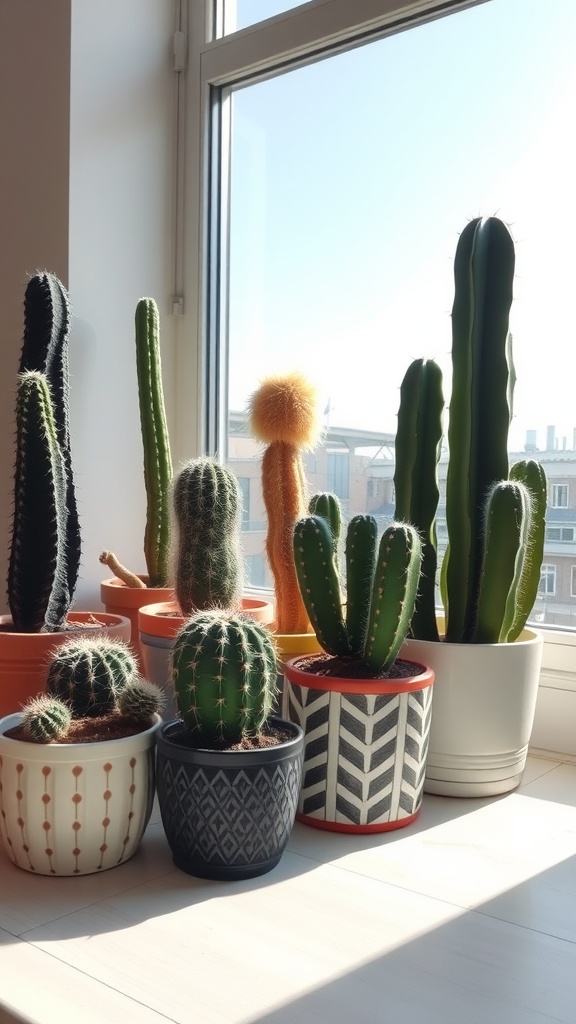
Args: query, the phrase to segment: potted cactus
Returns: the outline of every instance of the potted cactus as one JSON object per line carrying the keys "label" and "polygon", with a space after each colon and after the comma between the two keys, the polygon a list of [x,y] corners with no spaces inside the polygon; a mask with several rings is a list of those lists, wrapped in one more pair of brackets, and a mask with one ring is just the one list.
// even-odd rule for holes
{"label": "potted cactus", "polygon": [[177,868],[203,878],[237,880],[267,873],[279,862],[293,826],[301,780],[303,735],[299,726],[271,715],[276,686],[277,667],[274,644],[268,628],[245,616],[214,610],[194,613],[176,634],[171,676],[181,717],[162,726],[158,735],[158,796],[163,825]]}
{"label": "potted cactus", "polygon": [[[395,514],[415,524],[423,540],[423,570],[406,653],[433,666],[436,673],[434,708],[425,790],[443,795],[482,796],[506,792],[518,786],[525,763],[535,709],[542,651],[542,635],[525,625],[538,591],[545,533],[546,481],[542,466],[532,459],[508,465],[508,435],[515,378],[509,325],[515,258],[513,239],[506,225],[496,217],[473,219],[460,235],[454,262],[455,292],[452,316],[452,381],[448,435],[449,457],[446,490],[447,550],[439,570],[435,526],[438,502],[437,468],[442,434],[443,397],[441,372],[433,360],[416,360],[409,366],[402,384],[396,441]],[[444,616],[436,616],[435,589],[439,575]]]}
{"label": "potted cactus", "polygon": [[155,781],[154,746],[163,698],[158,688],[139,676],[133,655],[126,642],[100,637],[68,638],[53,654],[49,663],[46,690],[28,701],[20,712],[0,719],[0,839],[5,852],[15,865],[36,874],[69,875],[95,873],[125,862],[138,850],[151,811]]}
{"label": "potted cactus", "polygon": [[107,611],[127,616],[131,624],[131,646],[143,667],[142,654],[139,643],[138,610],[144,605],[173,599],[173,591],[170,576],[170,491],[173,473],[163,391],[161,363],[159,310],[153,298],[141,298],[136,305],[135,320],[136,362],[147,509],[144,542],[146,573],[138,575],[129,570],[112,551],[106,550],[101,553],[100,562],[108,566],[114,575],[101,583],[101,600]]}
{"label": "potted cactus", "polygon": [[283,716],[301,725],[305,733],[304,772],[297,819],[307,825],[334,831],[366,833],[386,831],[408,825],[418,815],[422,798],[432,703],[433,672],[424,664],[398,657],[413,614],[421,565],[421,541],[413,526],[395,521],[379,537],[375,518],[363,515],[352,517],[346,532],[346,595],[339,579],[336,518],[316,514],[299,519],[294,530],[294,555],[300,590],[323,654],[289,659],[285,665]]}
{"label": "potted cactus", "polygon": [[26,286],[24,335],[17,385],[16,412],[16,444],[13,522],[7,585],[10,615],[0,616],[0,712],[2,716],[43,688],[46,672],[46,658],[73,630],[94,632],[97,628],[111,636],[127,637],[130,625],[119,615],[71,611],[80,565],[80,531],[72,468],[70,445],[68,389],[68,353],[70,313],[67,291],[55,275],[44,272],[33,275]]}
{"label": "potted cactus", "polygon": [[[173,506],[173,554],[174,597],[172,601],[162,601],[141,607],[138,612],[139,636],[145,675],[167,690],[172,700],[170,680],[170,658],[176,635],[186,619],[195,611],[219,608],[234,612],[241,611],[265,623],[272,622],[273,610],[270,601],[242,596],[243,572],[240,537],[242,509],[242,495],[237,479],[229,469],[210,457],[198,457],[183,464],[174,481],[172,498]],[[170,702],[167,708],[168,718],[176,710]]]}

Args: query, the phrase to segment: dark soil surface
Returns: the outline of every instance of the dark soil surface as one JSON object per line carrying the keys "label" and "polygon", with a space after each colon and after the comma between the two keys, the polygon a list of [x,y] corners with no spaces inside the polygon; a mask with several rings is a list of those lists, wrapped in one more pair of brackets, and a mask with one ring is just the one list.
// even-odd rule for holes
{"label": "dark soil surface", "polygon": [[[66,737],[59,740],[57,744],[87,743],[115,739],[137,734],[143,731],[151,725],[152,721],[143,725],[142,721],[130,720],[116,713],[97,717],[89,717],[72,721],[69,732]],[[19,740],[33,742],[20,724],[7,731],[4,735]]]}
{"label": "dark soil surface", "polygon": [[[365,679],[399,679],[412,677],[419,673],[414,662],[397,659],[390,669],[385,673],[378,674],[357,660],[349,657],[332,656],[327,654],[318,654],[310,657],[298,659],[297,668],[303,671],[320,676],[336,678]],[[423,666],[417,665],[418,670],[424,671]]]}
{"label": "dark soil surface", "polygon": [[169,739],[174,742],[191,749],[199,750],[206,749],[222,751],[233,751],[258,749],[278,745],[294,738],[293,732],[268,723],[259,734],[252,736],[247,736],[235,744],[223,743],[219,744],[212,742],[208,744],[190,733],[183,723],[178,729],[170,730]]}

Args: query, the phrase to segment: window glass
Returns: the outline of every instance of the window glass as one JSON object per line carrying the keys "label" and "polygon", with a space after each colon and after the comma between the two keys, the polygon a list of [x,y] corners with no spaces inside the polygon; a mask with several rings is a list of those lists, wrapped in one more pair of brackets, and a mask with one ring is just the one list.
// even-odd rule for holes
{"label": "window glass", "polygon": [[305,0],[255,0],[224,0],[224,34],[228,34],[290,10],[301,5]]}
{"label": "window glass", "polygon": [[[460,231],[473,216],[497,214],[510,226],[516,245],[516,279],[511,324],[517,380],[510,437],[512,457],[538,457],[553,478],[562,459],[562,484],[549,483],[550,509],[569,509],[576,492],[565,480],[576,475],[573,374],[559,372],[569,359],[576,327],[573,283],[576,278],[576,208],[572,196],[576,170],[576,4],[571,0],[548,0],[544,11],[540,0],[494,0],[232,92],[228,311],[230,450],[234,454],[236,430],[245,431],[247,400],[264,375],[299,369],[319,387],[327,458],[319,458],[311,489],[334,489],[345,499],[347,516],[370,510],[384,522],[393,513],[393,445],[401,379],[413,357],[434,357],[442,366],[449,398],[453,258]],[[574,554],[565,535],[566,556],[548,569],[535,617],[561,626],[576,625],[576,610],[570,582]],[[263,530],[250,530],[250,556],[264,550],[265,520],[261,499],[251,490],[251,517]],[[241,476],[258,475],[260,450],[254,444],[239,468]],[[439,537],[446,538],[439,509]],[[349,489],[350,479],[365,481]]]}

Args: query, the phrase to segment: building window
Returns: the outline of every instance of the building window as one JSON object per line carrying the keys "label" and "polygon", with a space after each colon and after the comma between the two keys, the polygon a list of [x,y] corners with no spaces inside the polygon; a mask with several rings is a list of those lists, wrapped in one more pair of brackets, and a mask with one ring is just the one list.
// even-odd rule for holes
{"label": "building window", "polygon": [[552,485],[551,490],[551,507],[556,508],[568,508],[568,485],[563,484],[561,485]]}
{"label": "building window", "polygon": [[349,496],[349,452],[327,452],[327,489],[336,495],[341,499],[346,500]]}
{"label": "building window", "polygon": [[552,526],[546,528],[546,541],[554,542],[569,543],[574,542],[575,534],[575,527],[550,527]]}
{"label": "building window", "polygon": [[556,565],[550,564],[542,564],[541,575],[539,587],[539,594],[546,596],[555,596],[556,592],[556,577],[557,569]]}
{"label": "building window", "polygon": [[249,477],[237,476],[238,481],[242,494],[242,523],[244,528],[246,528],[250,521],[250,511],[251,507],[250,496],[250,484],[251,482]]}

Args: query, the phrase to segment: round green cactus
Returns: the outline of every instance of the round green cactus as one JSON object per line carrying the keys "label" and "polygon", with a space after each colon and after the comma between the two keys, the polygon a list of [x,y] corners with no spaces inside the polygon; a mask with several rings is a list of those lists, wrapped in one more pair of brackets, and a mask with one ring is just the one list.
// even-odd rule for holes
{"label": "round green cactus", "polygon": [[29,740],[39,743],[57,742],[65,737],[68,732],[72,718],[71,710],[65,703],[47,694],[43,694],[29,700],[22,710],[22,725]]}
{"label": "round green cactus", "polygon": [[129,683],[121,690],[118,696],[118,710],[123,717],[139,722],[145,722],[151,720],[153,716],[161,711],[165,703],[165,696],[160,687],[144,678],[140,677]]}
{"label": "round green cactus", "polygon": [[244,736],[256,734],[263,726],[271,711],[276,693],[277,666],[275,650],[271,635],[261,624],[241,615],[231,616],[219,611],[206,611],[192,616],[184,625],[176,637],[173,653],[173,682],[182,719],[192,734],[205,744],[236,743]]}
{"label": "round green cactus", "polygon": [[104,637],[98,638],[83,637],[66,641],[55,652],[49,665],[47,679],[47,692],[70,705],[73,718],[92,717],[106,714],[115,709],[120,691],[137,677],[138,673],[136,661],[128,645],[122,642]]}

